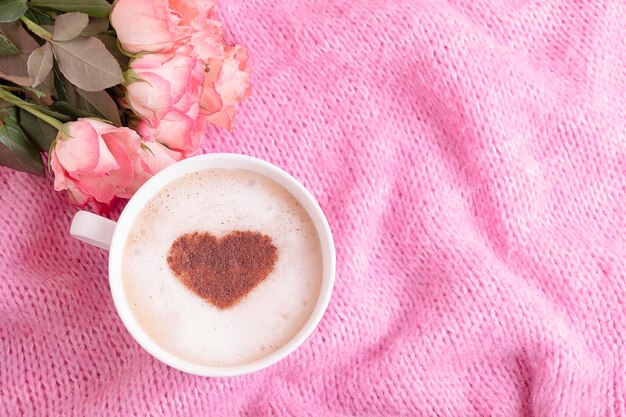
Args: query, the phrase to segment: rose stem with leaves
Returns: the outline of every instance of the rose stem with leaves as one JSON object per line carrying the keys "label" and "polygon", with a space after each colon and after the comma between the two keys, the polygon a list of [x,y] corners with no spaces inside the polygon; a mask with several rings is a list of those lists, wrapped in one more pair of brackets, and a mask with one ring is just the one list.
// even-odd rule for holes
{"label": "rose stem with leaves", "polygon": [[27,16],[21,15],[20,20],[31,32],[40,37],[48,41],[52,39],[52,34],[47,30],[41,26],[26,17]]}
{"label": "rose stem with leaves", "polygon": [[[58,120],[48,115],[37,109],[29,103],[12,94],[3,87],[5,86],[0,86],[0,98],[7,102],[15,105],[30,113],[49,124],[58,130],[60,130],[63,124]],[[23,15],[19,19],[31,32],[47,41],[51,40],[52,34],[47,30]]]}
{"label": "rose stem with leaves", "polygon": [[29,103],[16,96],[8,91],[2,86],[0,86],[0,99],[19,107],[24,110],[30,113],[49,124],[58,130],[62,129],[63,123],[51,116],[50,116],[39,110]]}

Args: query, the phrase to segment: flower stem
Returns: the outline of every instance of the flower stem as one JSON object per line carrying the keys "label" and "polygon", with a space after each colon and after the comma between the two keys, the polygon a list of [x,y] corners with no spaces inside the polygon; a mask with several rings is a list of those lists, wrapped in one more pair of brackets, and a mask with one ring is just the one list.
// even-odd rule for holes
{"label": "flower stem", "polygon": [[52,34],[47,30],[41,26],[26,17],[27,16],[21,15],[20,19],[29,30],[38,36],[48,41],[52,39]]}
{"label": "flower stem", "polygon": [[44,121],[52,126],[58,130],[60,130],[63,125],[62,122],[38,109],[33,105],[21,99],[8,91],[2,86],[0,86],[0,99],[17,106]]}

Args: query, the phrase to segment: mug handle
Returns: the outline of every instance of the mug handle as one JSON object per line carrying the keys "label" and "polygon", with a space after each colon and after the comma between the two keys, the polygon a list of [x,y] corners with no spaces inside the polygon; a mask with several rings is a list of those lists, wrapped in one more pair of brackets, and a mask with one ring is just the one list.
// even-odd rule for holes
{"label": "mug handle", "polygon": [[116,222],[101,216],[85,211],[78,211],[73,218],[70,229],[70,235],[75,238],[82,241],[103,249],[109,250],[114,230],[115,230]]}

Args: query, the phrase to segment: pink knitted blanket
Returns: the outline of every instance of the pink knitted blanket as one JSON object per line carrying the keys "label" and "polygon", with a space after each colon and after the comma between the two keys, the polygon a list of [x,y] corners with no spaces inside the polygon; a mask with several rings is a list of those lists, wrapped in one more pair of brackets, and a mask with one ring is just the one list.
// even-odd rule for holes
{"label": "pink knitted blanket", "polygon": [[50,181],[0,169],[0,416],[349,416],[626,416],[626,9],[622,1],[520,0],[515,1],[345,0],[223,0],[220,8],[230,38],[249,46],[255,70],[252,97],[242,106],[235,133],[211,131],[204,150],[247,153],[276,163],[302,180],[319,199],[333,228],[338,250],[338,280],[328,311],[317,330],[299,350],[279,364],[257,374],[227,379],[211,379],[185,375],[156,361],[133,341],[117,316],[108,290],[105,252],[70,239],[67,232],[74,211]]}

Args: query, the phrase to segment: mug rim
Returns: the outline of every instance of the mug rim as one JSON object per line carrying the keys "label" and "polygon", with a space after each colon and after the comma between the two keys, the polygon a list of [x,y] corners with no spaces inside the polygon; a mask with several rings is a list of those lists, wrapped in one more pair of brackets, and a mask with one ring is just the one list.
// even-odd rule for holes
{"label": "mug rim", "polygon": [[[302,345],[318,326],[329,303],[335,280],[336,258],[333,236],[327,219],[318,202],[305,186],[290,174],[272,163],[247,155],[231,153],[212,153],[195,156],[176,162],[153,176],[135,193],[121,213],[114,230],[109,253],[108,271],[110,288],[115,307],[127,330],[139,345],[154,357],[167,365],[184,372],[201,376],[220,377],[242,375],[262,370],[282,360]],[[123,287],[121,270],[123,250],[131,227],[140,211],[151,198],[168,184],[186,174],[212,168],[245,169],[267,177],[285,188],[304,208],[316,227],[322,251],[323,274],[319,295],[314,308],[306,323],[287,343],[268,355],[244,364],[220,367],[201,365],[185,360],[169,352],[153,341],[138,323],[129,307]]]}

